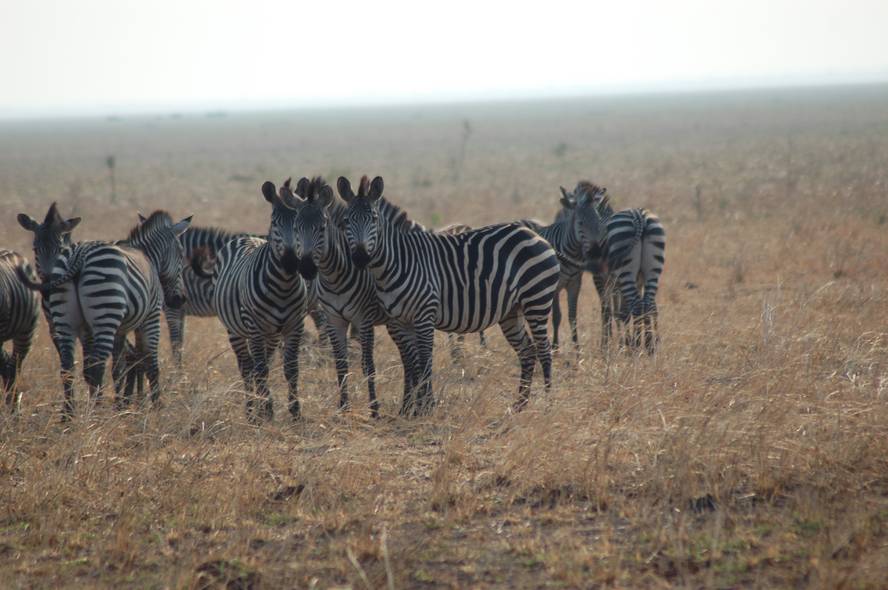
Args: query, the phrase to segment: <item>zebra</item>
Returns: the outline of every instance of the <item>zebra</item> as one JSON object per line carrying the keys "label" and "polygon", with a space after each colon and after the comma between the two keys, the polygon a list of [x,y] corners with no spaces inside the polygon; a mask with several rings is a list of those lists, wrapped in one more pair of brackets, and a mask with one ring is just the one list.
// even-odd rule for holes
{"label": "zebra", "polygon": [[[71,234],[81,221],[80,217],[63,219],[58,211],[57,202],[52,202],[41,224],[27,214],[21,213],[16,218],[22,227],[34,234],[33,245],[37,275],[41,281],[46,282],[60,252],[71,245]],[[125,345],[126,370],[126,390],[130,396],[136,387],[140,396],[143,392],[143,371],[138,362],[139,355],[134,346],[127,341]],[[56,343],[53,326],[50,315],[48,296],[41,296],[41,307],[49,328],[52,341]],[[88,351],[91,345],[91,336],[87,333],[81,334],[84,351]]]}
{"label": "zebra", "polygon": [[[577,329],[577,308],[582,282],[582,272],[599,262],[601,254],[599,244],[603,242],[606,235],[606,221],[612,213],[606,189],[587,181],[580,181],[572,193],[559,186],[561,193],[561,208],[552,224],[545,225],[538,221],[526,219],[520,221],[541,235],[558,251],[561,270],[558,292],[563,289],[567,292],[568,316],[573,344],[579,355],[579,345]],[[599,271],[592,271],[593,277],[602,305],[602,321],[604,326],[605,316],[610,317],[611,309],[609,302],[605,275]],[[557,293],[552,308],[553,348],[559,349],[559,330],[562,318],[559,295]]]}
{"label": "zebra", "polygon": [[[112,356],[112,372],[117,391],[121,390],[125,367],[123,354],[128,331],[135,331],[137,351],[150,383],[152,403],[159,401],[160,387],[157,355],[160,314],[164,303],[173,309],[184,303],[182,278],[182,252],[178,237],[190,227],[191,215],[175,224],[167,211],[155,211],[145,222],[133,228],[126,240],[115,242],[90,241],[69,245],[59,253],[47,282],[37,283],[31,280],[21,267],[17,267],[19,277],[30,289],[39,290],[47,296],[53,336],[60,358],[64,397],[62,416],[66,421],[74,415],[73,374],[75,340],[86,334],[90,337],[84,344],[84,374],[92,397],[99,398],[104,379],[105,363]],[[122,406],[130,401],[127,392],[117,403]]]}
{"label": "zebra", "polygon": [[[547,390],[551,387],[551,352],[547,334],[547,323],[559,275],[558,255],[545,240],[527,228],[517,223],[494,225],[455,235],[447,235],[425,230],[409,219],[407,213],[383,199],[384,180],[377,175],[366,190],[354,195],[347,181],[340,181],[341,195],[348,204],[345,221],[346,234],[352,257],[359,268],[369,268],[386,312],[408,338],[415,355],[414,386],[402,402],[401,415],[427,413],[435,405],[431,387],[433,338],[435,329],[459,333],[476,332],[498,323],[519,357],[521,368],[519,396],[514,409],[521,409],[528,402],[535,361],[540,361]],[[382,202],[390,210],[381,214]],[[533,336],[528,339],[527,326]]]}
{"label": "zebra", "polygon": [[607,271],[619,285],[621,300],[619,316],[625,330],[624,345],[629,349],[638,349],[643,345],[648,354],[655,354],[659,339],[656,295],[665,260],[666,233],[657,215],[643,208],[623,210],[613,214],[607,222],[607,234],[605,245]]}
{"label": "zebra", "polygon": [[[277,194],[275,184],[267,180],[261,187],[262,195],[272,206],[268,238],[242,237],[229,241],[219,252],[213,270],[213,307],[226,329],[245,385],[247,418],[254,422],[259,416],[269,419],[273,418],[273,406],[267,382],[269,363],[279,343],[283,340],[284,373],[289,387],[288,404],[293,419],[300,418],[300,405],[298,400],[299,348],[301,343],[305,315],[314,302],[315,292],[298,272],[298,259],[295,252],[295,205],[288,178]],[[316,191],[317,187],[302,187],[302,191]]]}
{"label": "zebra", "polygon": [[[13,413],[17,411],[20,401],[20,395],[16,390],[16,380],[22,365],[31,347],[33,336],[35,332],[39,315],[39,302],[36,294],[21,283],[16,276],[16,267],[22,267],[25,273],[33,280],[34,272],[29,262],[21,255],[13,251],[0,248],[0,374],[6,395],[6,405]],[[1,346],[8,340],[13,340],[12,355],[6,353]]]}

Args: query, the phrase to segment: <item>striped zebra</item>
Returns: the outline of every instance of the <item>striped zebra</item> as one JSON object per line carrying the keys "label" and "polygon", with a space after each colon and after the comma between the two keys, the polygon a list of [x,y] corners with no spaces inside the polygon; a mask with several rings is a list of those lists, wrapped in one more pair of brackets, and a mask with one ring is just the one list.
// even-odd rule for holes
{"label": "striped zebra", "polygon": [[377,176],[364,194],[355,195],[347,182],[340,182],[341,195],[348,203],[345,222],[347,239],[354,262],[361,268],[369,268],[376,284],[378,294],[389,317],[409,339],[409,344],[415,352],[415,387],[403,401],[401,414],[429,412],[434,404],[431,386],[434,329],[458,333],[477,332],[497,323],[519,356],[521,372],[517,409],[523,407],[528,399],[535,362],[540,360],[546,389],[551,386],[551,352],[547,334],[547,323],[559,275],[558,255],[539,235],[519,224],[500,224],[452,235],[425,231],[394,205],[388,204],[394,214],[380,215],[384,180]]}
{"label": "striped zebra", "polygon": [[[600,300],[602,325],[602,348],[606,349],[609,341],[611,326],[614,317],[615,301],[613,284],[608,282],[608,276],[605,270],[602,245],[606,236],[606,222],[613,213],[607,189],[585,180],[580,180],[572,192],[560,187],[563,199],[594,207],[598,214],[597,226],[600,230],[590,247],[583,252],[581,269],[591,273]],[[578,339],[576,323],[578,301],[582,283],[582,272],[572,272],[562,285],[567,292],[568,306],[568,315],[573,345],[578,347]],[[553,346],[558,348],[560,326],[562,316],[559,297],[555,299],[552,313],[553,335]],[[562,206],[555,218],[553,225],[564,222],[574,215],[573,211],[562,202]]]}
{"label": "striped zebra", "polygon": [[666,238],[664,229],[658,217],[646,209],[628,209],[613,214],[607,222],[607,235],[605,246],[607,272],[612,275],[619,287],[621,298],[619,315],[625,330],[624,345],[630,349],[639,349],[643,344],[649,355],[655,352],[659,341],[656,296],[659,280],[664,267]]}
{"label": "striped zebra", "polygon": [[[21,283],[16,276],[16,268],[21,267],[32,281],[36,278],[29,262],[15,251],[0,249],[0,377],[3,383],[7,407],[14,413],[20,404],[20,397],[16,389],[16,381],[23,362],[29,352],[39,316],[39,304],[37,295]],[[8,340],[12,340],[12,354],[7,354],[1,346]]]}
{"label": "striped zebra", "polygon": [[[181,246],[177,238],[190,226],[191,216],[175,224],[167,212],[157,210],[143,223],[134,228],[127,239],[119,242],[82,242],[65,247],[57,256],[48,282],[34,283],[19,266],[19,278],[32,289],[39,290],[47,296],[53,336],[59,354],[64,392],[63,419],[71,418],[74,412],[73,382],[74,344],[77,339],[84,340],[84,375],[92,396],[99,396],[104,379],[105,363],[110,355],[113,361],[112,372],[117,391],[121,390],[125,369],[124,354],[127,332],[135,331],[137,351],[151,386],[151,401],[158,401],[160,390],[157,351],[160,330],[159,319],[164,302],[170,307],[182,306],[183,298]],[[126,393],[119,403],[129,403]]]}
{"label": "striped zebra", "polygon": [[567,291],[568,317],[574,346],[579,355],[579,346],[577,330],[577,309],[582,280],[582,273],[588,258],[595,250],[597,244],[603,242],[606,231],[605,220],[602,215],[602,204],[607,202],[606,190],[590,183],[581,182],[572,194],[560,187],[562,195],[560,201],[562,207],[552,224],[544,225],[535,220],[521,220],[520,222],[538,233],[549,242],[558,254],[561,271],[552,310],[553,336],[553,347],[557,349],[559,345],[559,329],[561,321],[561,313],[559,295],[562,289]]}
{"label": "striped zebra", "polygon": [[[213,282],[210,274],[200,270],[200,264],[205,261],[213,261],[226,243],[234,239],[250,237],[263,239],[267,236],[245,232],[233,232],[217,227],[196,227],[191,228],[180,237],[183,250],[183,278],[186,300],[185,305],[178,309],[164,309],[170,337],[172,353],[177,367],[181,369],[186,316],[205,317],[215,317],[216,313],[213,304]],[[322,341],[326,331],[326,319],[321,309],[315,308],[309,312],[314,322]],[[140,219],[145,220],[141,214]]]}
{"label": "striped zebra", "polygon": [[[345,232],[341,229],[346,211],[346,204],[334,195],[331,188],[320,177],[311,182],[304,178],[296,186],[296,253],[299,258],[299,271],[306,280],[317,281],[319,300],[326,314],[328,322],[328,335],[332,343],[340,392],[340,408],[348,407],[348,326],[356,327],[362,352],[362,369],[367,382],[371,417],[379,416],[379,404],[376,397],[374,351],[374,326],[387,325],[389,319],[377,295],[375,283],[369,271],[357,267],[351,258]],[[412,353],[406,345],[407,340],[398,333],[396,326],[387,326],[392,337],[398,346],[403,365],[407,368],[413,367]],[[412,386],[409,379],[412,374],[405,368],[405,391],[409,391]]]}
{"label": "striped zebra", "polygon": [[284,373],[289,387],[288,406],[293,419],[301,416],[298,396],[299,350],[303,333],[304,316],[313,303],[314,291],[298,273],[298,259],[295,252],[295,212],[293,198],[288,179],[281,188],[279,196],[273,183],[266,181],[262,186],[262,194],[272,207],[268,239],[244,237],[228,241],[219,252],[214,268],[213,307],[226,329],[245,385],[247,418],[253,421],[260,417],[273,418],[273,405],[267,382],[270,361],[279,343],[283,341]]}
{"label": "striped zebra", "polygon": [[[46,282],[60,252],[71,245],[71,233],[81,221],[80,217],[65,219],[59,214],[57,205],[54,201],[48,210],[42,223],[38,222],[26,214],[20,213],[17,217],[19,224],[25,229],[33,233],[33,249],[37,274],[40,280]],[[125,345],[126,365],[126,390],[130,396],[136,387],[141,396],[143,390],[143,371],[137,361],[139,356],[134,346],[127,341]],[[49,328],[52,341],[56,343],[49,307],[49,300],[47,296],[41,296],[41,307]],[[81,340],[85,352],[90,349],[92,341],[89,333],[82,333]]]}

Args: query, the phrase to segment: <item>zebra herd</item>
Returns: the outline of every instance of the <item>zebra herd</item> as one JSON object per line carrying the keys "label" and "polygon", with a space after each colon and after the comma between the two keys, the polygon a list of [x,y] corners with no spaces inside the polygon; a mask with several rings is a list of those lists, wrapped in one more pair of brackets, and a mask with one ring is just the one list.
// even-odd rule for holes
{"label": "zebra herd", "polygon": [[180,368],[186,315],[217,316],[227,331],[245,387],[247,417],[256,422],[274,417],[268,378],[270,360],[282,345],[290,415],[300,417],[298,389],[299,359],[305,316],[311,314],[334,353],[341,408],[348,407],[348,327],[353,326],[359,337],[371,416],[379,416],[374,363],[374,327],[384,325],[399,350],[405,378],[400,415],[425,415],[436,406],[431,384],[434,331],[460,335],[483,331],[497,323],[517,355],[521,369],[516,411],[527,404],[536,363],[541,365],[546,391],[551,387],[552,352],[546,327],[551,313],[556,348],[561,317],[558,293],[566,290],[572,342],[579,355],[576,319],[583,270],[590,271],[601,301],[602,347],[607,350],[614,320],[623,327],[623,347],[653,354],[658,344],[656,294],[664,263],[665,233],[657,217],[645,209],[613,210],[606,189],[583,180],[571,191],[561,188],[561,208],[551,225],[528,219],[475,228],[460,224],[438,230],[426,229],[384,196],[384,179],[364,176],[355,191],[346,177],[337,179],[338,198],[322,178],[262,184],[261,193],[271,207],[268,233],[260,235],[191,226],[191,216],[176,222],[163,210],[142,217],[125,240],[72,242],[71,234],[81,218],[64,219],[53,202],[41,224],[26,214],[17,216],[21,227],[33,233],[36,273],[21,255],[0,249],[0,343],[13,339],[12,355],[0,351],[0,368],[9,407],[17,407],[15,381],[34,335],[41,302],[60,361],[64,395],[63,420],[74,415],[73,372],[75,342],[83,348],[83,372],[92,398],[101,396],[106,361],[110,356],[117,404],[127,405],[145,373],[155,403],[160,393],[157,356],[161,311],[166,313],[175,364]]}

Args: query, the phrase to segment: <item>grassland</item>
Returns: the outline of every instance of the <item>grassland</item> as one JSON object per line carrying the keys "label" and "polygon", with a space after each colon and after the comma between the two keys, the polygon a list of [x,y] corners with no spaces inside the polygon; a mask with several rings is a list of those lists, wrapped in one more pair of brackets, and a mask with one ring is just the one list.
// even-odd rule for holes
{"label": "grassland", "polygon": [[[547,587],[885,587],[888,557],[888,88],[872,88],[672,97],[590,99],[552,103],[215,116],[151,117],[90,121],[0,123],[0,245],[30,253],[29,237],[15,222],[16,212],[42,215],[51,201],[83,217],[78,239],[122,237],[141,211],[164,207],[202,223],[262,232],[269,216],[258,185],[292,175],[383,174],[388,195],[426,225],[554,216],[559,186],[587,177],[607,186],[619,206],[647,206],[660,214],[668,231],[667,265],[660,291],[662,346],[656,359],[599,353],[598,302],[588,279],[581,301],[582,362],[569,349],[556,360],[555,387],[547,396],[537,383],[531,405],[518,416],[506,412],[517,391],[517,362],[502,336],[492,332],[488,352],[469,337],[466,365],[455,365],[438,338],[435,389],[443,403],[428,420],[397,419],[401,378],[394,345],[380,332],[376,357],[384,418],[372,422],[364,408],[366,388],[355,378],[351,413],[336,412],[335,372],[326,350],[309,347],[302,364],[303,421],[293,425],[285,414],[280,367],[274,369],[278,417],[259,429],[246,422],[232,354],[217,320],[189,319],[184,376],[173,378],[165,341],[163,406],[116,414],[108,404],[90,407],[79,384],[79,419],[60,425],[57,359],[43,325],[22,376],[23,412],[18,419],[0,418],[0,587],[326,588]],[[117,201],[111,204],[105,157],[117,158]]]}

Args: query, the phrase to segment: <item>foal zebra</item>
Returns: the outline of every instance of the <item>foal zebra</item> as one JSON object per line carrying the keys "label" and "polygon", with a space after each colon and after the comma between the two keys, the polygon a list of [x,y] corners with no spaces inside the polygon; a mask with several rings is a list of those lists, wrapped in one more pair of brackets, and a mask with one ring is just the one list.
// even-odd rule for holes
{"label": "foal zebra", "polygon": [[563,207],[552,224],[545,226],[534,220],[524,220],[520,222],[538,233],[549,242],[558,254],[560,266],[560,275],[552,310],[553,336],[553,347],[557,348],[559,344],[559,330],[561,319],[559,296],[561,289],[567,290],[568,316],[574,348],[579,352],[577,329],[577,308],[583,271],[587,258],[597,244],[604,240],[606,228],[601,211],[602,199],[606,200],[605,190],[589,183],[580,183],[574,193],[568,193],[564,188],[560,187],[562,195],[560,202]]}
{"label": "foal zebra", "polygon": [[[6,395],[6,405],[15,413],[19,404],[19,395],[15,388],[17,377],[23,362],[30,349],[33,336],[35,332],[39,314],[39,305],[37,295],[21,283],[16,276],[16,267],[22,267],[24,272],[33,279],[34,272],[27,260],[16,252],[0,248],[0,374]],[[8,340],[12,340],[13,344],[12,354],[7,354],[1,347]]]}
{"label": "foal zebra", "polygon": [[[48,282],[33,283],[19,266],[19,277],[26,285],[47,295],[54,340],[59,353],[64,391],[63,418],[70,418],[74,412],[73,385],[74,341],[88,333],[90,345],[85,351],[84,374],[92,395],[98,396],[104,379],[105,364],[109,356],[113,357],[112,373],[119,392],[125,369],[123,354],[128,331],[135,331],[137,350],[151,386],[151,400],[157,402],[160,392],[158,360],[159,320],[163,304],[175,308],[183,304],[182,257],[178,236],[189,228],[191,216],[175,224],[165,211],[156,211],[143,223],[135,227],[127,240],[116,242],[83,242],[66,247],[58,255]],[[127,394],[121,402],[129,402]]]}
{"label": "foal zebra", "polygon": [[626,330],[625,343],[628,348],[638,348],[643,344],[648,354],[654,354],[659,340],[658,329],[658,314],[655,300],[659,281],[664,266],[666,238],[664,229],[658,217],[646,209],[629,209],[612,214],[607,223],[606,255],[608,272],[615,277],[621,293],[620,318]]}
{"label": "foal zebra", "polygon": [[[416,354],[416,386],[403,401],[401,413],[426,413],[435,405],[431,387],[433,338],[435,329],[457,333],[478,332],[498,322],[519,357],[522,368],[517,409],[526,405],[536,359],[541,362],[546,389],[551,386],[551,352],[547,335],[547,323],[559,275],[558,256],[548,243],[531,230],[518,224],[494,225],[456,235],[447,235],[425,230],[409,219],[406,213],[389,204],[397,215],[380,215],[384,179],[375,177],[366,195],[356,195],[349,190],[340,193],[349,204],[346,216],[346,235],[354,262],[361,268],[369,268],[376,284],[378,296],[391,320],[400,327]],[[528,336],[525,324],[531,329],[532,341]]]}
{"label": "foal zebra", "polygon": [[263,197],[273,206],[267,240],[254,237],[243,237],[228,241],[220,251],[214,267],[213,306],[228,333],[246,389],[246,412],[249,420],[255,420],[259,415],[268,419],[273,418],[273,405],[267,382],[269,363],[279,343],[283,340],[284,373],[288,383],[289,410],[294,419],[301,415],[298,397],[299,349],[303,333],[304,318],[315,294],[298,273],[298,260],[295,250],[295,223],[296,213],[288,180],[281,188],[279,196],[273,183],[266,181],[262,186]]}

